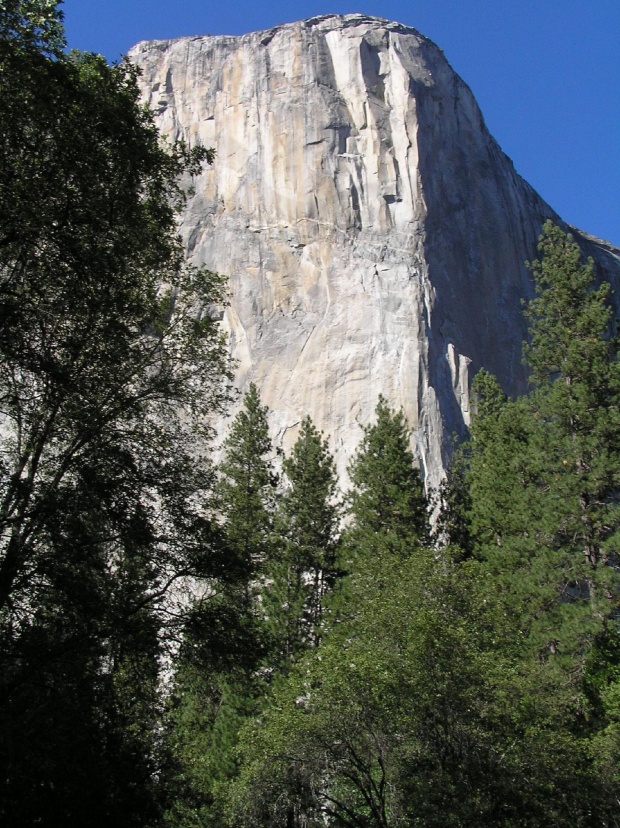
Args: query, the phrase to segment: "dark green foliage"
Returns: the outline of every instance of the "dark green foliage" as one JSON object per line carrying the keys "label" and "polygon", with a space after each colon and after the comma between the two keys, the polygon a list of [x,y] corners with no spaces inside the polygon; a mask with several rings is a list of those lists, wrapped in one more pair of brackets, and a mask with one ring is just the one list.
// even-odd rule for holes
{"label": "dark green foliage", "polygon": [[[148,115],[139,105],[134,71],[128,66],[108,67],[100,57],[89,55],[50,60],[38,53],[31,54],[15,39],[3,43],[2,95],[9,103],[1,113],[0,225],[3,235],[0,247],[0,399],[10,430],[3,444],[1,525],[5,546],[0,568],[0,606],[16,602],[22,588],[29,596],[42,575],[36,547],[45,532],[55,532],[55,543],[66,542],[54,516],[77,514],[71,499],[79,496],[80,533],[92,532],[105,544],[107,535],[92,516],[80,518],[82,509],[106,507],[105,520],[115,520],[127,543],[161,542],[172,552],[172,547],[151,522],[168,508],[173,525],[191,535],[195,518],[183,503],[188,493],[169,485],[189,458],[196,436],[208,433],[204,413],[223,402],[219,386],[225,352],[208,316],[198,321],[192,311],[199,302],[218,301],[222,286],[208,274],[183,271],[171,197],[182,198],[176,179],[205,155],[162,149]],[[161,504],[152,500],[158,487],[167,494]],[[208,479],[191,483],[204,489]]]}
{"label": "dark green foliage", "polygon": [[533,416],[543,422],[547,436],[547,476],[564,508],[559,530],[564,540],[581,547],[588,563],[593,567],[607,559],[606,549],[617,547],[619,518],[617,494],[620,488],[620,364],[618,360],[618,340],[612,328],[613,316],[609,300],[611,287],[605,283],[594,289],[593,263],[582,265],[578,245],[558,229],[547,223],[540,245],[542,260],[532,264],[538,295],[528,309],[533,339],[525,354],[537,390],[530,396]]}
{"label": "dark green foliage", "polygon": [[236,752],[240,727],[257,711],[259,683],[251,680],[246,664],[231,664],[226,672],[213,670],[212,666],[187,650],[192,647],[193,637],[190,633],[186,639],[184,649],[179,659],[173,689],[169,698],[164,723],[164,760],[163,773],[166,791],[164,822],[165,826],[215,826],[223,823],[219,792],[237,772],[237,759]]}
{"label": "dark green foliage", "polygon": [[[255,724],[249,721],[242,732],[241,773],[228,789],[227,798],[234,823],[270,825],[320,825],[327,818],[330,825],[388,825],[393,807],[392,766],[401,721],[395,713],[401,696],[394,696],[389,682],[398,675],[395,666],[402,640],[394,644],[390,633],[407,635],[409,620],[401,627],[397,615],[415,608],[429,554],[419,544],[428,540],[427,504],[408,443],[408,431],[402,414],[394,413],[381,398],[377,410],[377,423],[365,429],[364,438],[350,469],[355,487],[349,497],[353,523],[345,538],[345,554],[349,556],[350,578],[332,605],[333,621],[325,641],[302,660],[287,682],[276,684],[272,701]],[[307,428],[308,436],[299,445],[299,458],[310,435],[316,451],[320,444]],[[389,615],[389,628],[375,623],[378,616],[385,622]]]}
{"label": "dark green foliage", "polygon": [[461,561],[470,558],[474,553],[474,547],[470,524],[471,498],[467,477],[469,459],[467,447],[459,447],[455,451],[445,477],[440,486],[437,495],[438,514],[434,530],[434,537],[439,547],[451,546],[454,555],[457,549],[461,549],[460,554]]}
{"label": "dark green foliage", "polygon": [[607,623],[595,641],[586,663],[584,686],[586,697],[591,706],[591,728],[594,732],[590,748],[590,757],[606,790],[614,794],[620,788],[620,634],[617,617],[611,623]]}
{"label": "dark green foliage", "polygon": [[12,50],[16,45],[20,51],[30,52],[31,57],[37,54],[60,57],[66,44],[62,22],[63,14],[55,0],[4,0],[0,9],[0,37],[2,44],[6,44]]}
{"label": "dark green foliage", "polygon": [[210,151],[162,147],[149,113],[140,106],[135,70],[127,64],[110,67],[98,55],[62,55],[63,33],[55,2],[10,0],[0,10],[0,407],[2,422],[0,455],[0,820],[11,825],[143,825],[157,815],[156,780],[160,660],[177,634],[184,609],[172,600],[171,587],[186,578],[220,579],[227,561],[205,512],[214,476],[203,452],[211,433],[207,418],[226,401],[226,352],[214,322],[199,309],[222,300],[222,282],[211,273],[184,268],[174,212],[184,199],[178,177],[196,172]]}
{"label": "dark green foliage", "polygon": [[216,594],[209,594],[194,603],[185,631],[183,645],[177,661],[173,691],[166,718],[167,798],[166,826],[216,826],[221,820],[218,792],[237,772],[236,752],[240,726],[261,709],[269,675],[261,669],[271,649],[262,606],[259,598],[273,542],[273,517],[277,479],[272,469],[272,444],[269,436],[266,407],[262,406],[256,386],[252,382],[243,400],[243,406],[231,424],[224,446],[224,457],[220,465],[215,503],[222,521],[222,541],[228,552],[228,568]]}
{"label": "dark green foliage", "polygon": [[377,426],[368,428],[352,468],[351,525],[346,531],[345,553],[350,575],[339,594],[332,627],[319,648],[306,654],[274,692],[272,703],[242,730],[241,770],[228,792],[228,824],[272,826],[409,826],[488,826],[524,828],[617,826],[618,764],[620,737],[617,540],[617,353],[605,300],[607,288],[592,289],[590,268],[582,266],[572,241],[548,225],[541,243],[542,263],[534,266],[540,293],[529,311],[534,333],[528,355],[537,386],[526,398],[508,401],[491,375],[481,372],[474,385],[475,417],[470,445],[460,451],[443,491],[437,550],[428,546],[420,482],[409,475],[412,467],[403,421],[380,400]]}
{"label": "dark green foliage", "polygon": [[283,460],[283,470],[288,486],[280,496],[276,518],[276,542],[273,547],[268,569],[268,583],[263,595],[263,602],[277,650],[286,660],[295,656],[305,647],[319,643],[324,596],[333,582],[339,511],[335,501],[337,484],[335,466],[326,442],[307,416],[301,424],[299,435],[290,455]]}
{"label": "dark green foliage", "polygon": [[546,225],[540,246],[543,259],[532,266],[539,294],[528,310],[533,339],[526,350],[535,388],[528,396],[515,402],[505,402],[498,391],[490,392],[491,380],[483,376],[483,403],[472,430],[471,459],[472,527],[490,570],[505,583],[506,597],[522,628],[542,649],[573,656],[587,651],[601,619],[610,612],[617,601],[614,568],[600,564],[614,562],[619,522],[617,497],[620,481],[620,434],[617,341],[611,334],[611,311],[607,305],[608,285],[593,289],[592,265],[581,265],[578,246],[553,225]]}
{"label": "dark green foliage", "polygon": [[371,558],[375,547],[379,556],[383,545],[392,552],[407,555],[415,544],[427,544],[429,539],[429,525],[428,506],[421,479],[409,446],[409,431],[403,413],[391,410],[381,395],[376,408],[376,423],[364,427],[362,441],[349,467],[349,474],[353,487],[348,499],[352,525],[347,534],[347,542],[350,546],[367,547]]}
{"label": "dark green foliage", "polygon": [[273,518],[275,478],[270,466],[271,445],[267,427],[266,408],[261,406],[256,387],[251,385],[242,410],[232,425],[225,444],[226,454],[221,467],[220,508],[227,521],[223,527],[231,547],[239,549],[247,563],[246,578],[223,587],[220,595],[197,604],[186,632],[168,716],[169,806],[166,817],[168,826],[217,825],[225,822],[224,801],[239,772],[240,731],[269,705],[273,687],[304,649],[319,642],[323,597],[332,579],[338,511],[334,503],[336,485],[334,463],[322,437],[307,417],[290,456],[282,461],[289,488],[280,496]]}
{"label": "dark green foliage", "polygon": [[259,573],[269,553],[277,478],[272,469],[273,449],[268,429],[267,408],[262,406],[256,386],[251,383],[243,401],[243,407],[231,424],[224,446],[224,458],[219,468],[218,505],[224,519],[226,538],[236,557],[244,565],[246,581]]}
{"label": "dark green foliage", "polygon": [[603,392],[597,402],[605,404],[604,392],[610,380],[610,364],[615,362],[617,342],[611,334],[613,315],[610,303],[610,287],[606,282],[594,290],[594,267],[591,259],[584,265],[579,247],[570,234],[566,234],[558,227],[547,221],[538,247],[542,257],[529,265],[536,282],[537,297],[527,306],[526,315],[530,322],[531,341],[524,349],[525,360],[531,369],[531,380],[537,387],[554,385],[561,378],[560,387],[581,381],[590,389],[590,393]]}
{"label": "dark green foliage", "polygon": [[[613,663],[617,633],[613,622],[620,592],[616,563],[618,528],[618,405],[619,401],[617,343],[612,333],[607,285],[594,289],[591,264],[582,266],[578,246],[558,229],[546,224],[540,247],[543,259],[532,266],[539,294],[528,309],[533,338],[526,351],[534,386],[530,394],[518,401],[506,401],[485,376],[483,402],[473,426],[470,458],[471,524],[481,562],[480,573],[494,635],[516,666],[513,683],[521,698],[523,714],[512,722],[525,746],[525,734],[536,728],[551,746],[562,746],[578,764],[573,783],[583,801],[573,807],[572,824],[590,824],[582,810],[588,801],[594,824],[608,824],[617,777],[610,771],[616,756],[616,683],[612,667],[604,667],[605,654]],[[570,784],[561,776],[562,752],[549,759],[548,772],[558,792]],[[554,811],[549,824],[566,824],[567,817]],[[594,676],[609,675],[609,681],[594,680]]]}
{"label": "dark green foliage", "polygon": [[[7,0],[0,7],[0,786],[0,821],[8,826],[165,825],[176,828],[326,828],[480,828],[617,828],[620,787],[619,499],[620,483],[620,368],[608,285],[595,286],[592,263],[584,265],[573,239],[547,224],[533,268],[538,297],[529,306],[532,391],[519,401],[507,400],[493,377],[483,372],[475,380],[472,440],[458,453],[440,495],[442,509],[434,541],[429,532],[429,510],[403,415],[381,399],[350,468],[349,516],[338,556],[335,468],[323,437],[307,418],[283,470],[287,486],[278,501],[266,409],[252,384],[226,439],[218,484],[205,452],[212,414],[226,403],[226,358],[216,326],[203,309],[223,301],[222,284],[213,274],[184,268],[174,212],[184,199],[178,176],[193,174],[212,154],[204,149],[164,148],[138,98],[135,70],[125,64],[111,68],[96,55],[65,55],[61,16],[50,0]],[[327,601],[337,561],[347,575]]]}
{"label": "dark green foliage", "polygon": [[469,453],[470,472],[468,481],[472,502],[472,531],[479,547],[486,544],[503,548],[505,535],[529,537],[530,520],[533,516],[531,510],[537,511],[538,496],[535,492],[536,470],[532,465],[535,461],[529,450],[531,432],[533,425],[522,402],[507,402],[494,377],[480,371],[471,388],[479,410],[472,425],[472,440]]}
{"label": "dark green foliage", "polygon": [[571,733],[547,682],[539,687],[544,669],[524,677],[498,647],[489,649],[484,630],[489,618],[476,582],[445,553],[441,560],[393,559],[387,563],[381,588],[363,597],[354,624],[335,628],[326,642],[293,670],[288,682],[277,690],[271,706],[242,732],[242,770],[229,793],[229,824],[273,826],[361,826],[533,826],[611,825],[613,810],[588,759],[586,744]]}
{"label": "dark green foliage", "polygon": [[132,631],[127,630],[123,641],[109,642],[115,652],[106,654],[101,636],[102,623],[86,622],[82,614],[63,607],[62,616],[45,619],[39,616],[12,642],[4,641],[1,657],[3,666],[0,741],[4,777],[0,797],[0,808],[4,824],[14,826],[55,825],[61,817],[64,825],[77,826],[91,824],[145,825],[157,815],[153,734],[158,722],[159,706],[157,696],[158,669],[151,653],[157,652],[156,630],[144,612]]}

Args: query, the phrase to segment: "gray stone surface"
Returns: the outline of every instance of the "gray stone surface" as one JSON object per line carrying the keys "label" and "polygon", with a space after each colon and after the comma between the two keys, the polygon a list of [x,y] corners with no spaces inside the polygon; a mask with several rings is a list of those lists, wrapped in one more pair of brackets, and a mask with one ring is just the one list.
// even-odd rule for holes
{"label": "gray stone surface", "polygon": [[[142,68],[141,87],[164,136],[215,147],[216,163],[194,182],[196,191],[182,219],[181,230],[192,260],[230,277],[231,303],[223,318],[241,389],[254,380],[271,410],[275,440],[289,450],[306,412],[329,435],[342,473],[361,436],[360,425],[370,421],[379,393],[404,410],[413,429],[413,443],[428,482],[435,486],[441,477],[451,433],[462,434],[469,419],[469,384],[481,365],[493,371],[511,394],[524,389],[525,378],[520,354],[525,328],[520,301],[533,292],[524,261],[534,256],[542,222],[557,215],[518,174],[489,133],[471,91],[450,67],[439,48],[412,28],[362,15],[329,15],[239,37],[197,37],[138,43],[128,56]],[[613,283],[620,283],[620,250],[583,236],[584,249],[602,263]]]}

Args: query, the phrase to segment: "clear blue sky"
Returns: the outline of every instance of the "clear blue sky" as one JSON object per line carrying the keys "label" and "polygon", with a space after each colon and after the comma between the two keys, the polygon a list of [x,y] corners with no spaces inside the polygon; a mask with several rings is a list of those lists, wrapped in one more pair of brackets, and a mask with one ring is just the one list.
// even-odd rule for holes
{"label": "clear blue sky", "polygon": [[620,0],[388,0],[354,0],[350,2],[303,0],[286,3],[279,0],[220,2],[205,0],[66,0],[63,5],[69,45],[74,48],[97,51],[114,61],[138,40],[201,34],[239,34],[321,14],[358,12],[388,18],[415,27],[441,47],[452,66],[471,87],[483,111],[487,125],[518,170],[566,221],[620,246]]}

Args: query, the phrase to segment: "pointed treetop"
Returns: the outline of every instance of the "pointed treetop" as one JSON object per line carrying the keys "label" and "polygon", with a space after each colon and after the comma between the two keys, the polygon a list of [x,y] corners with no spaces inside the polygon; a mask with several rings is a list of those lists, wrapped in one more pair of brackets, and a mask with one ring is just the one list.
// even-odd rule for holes
{"label": "pointed treetop", "polygon": [[541,255],[540,259],[528,264],[536,283],[536,298],[530,302],[525,312],[530,324],[531,342],[524,344],[524,361],[531,369],[531,381],[536,386],[553,382],[560,377],[571,382],[590,374],[599,366],[609,362],[610,349],[615,350],[615,340],[610,336],[613,313],[609,302],[610,286],[603,282],[598,289],[593,289],[595,273],[592,258],[584,264],[579,246],[570,235],[548,221],[544,225],[538,248]]}
{"label": "pointed treetop", "polygon": [[353,486],[349,499],[354,525],[358,530],[368,530],[374,533],[416,535],[422,543],[428,540],[428,507],[420,474],[409,446],[410,430],[403,412],[391,409],[384,397],[380,395],[376,409],[376,422],[363,428],[364,433],[360,446],[349,467],[349,473]]}

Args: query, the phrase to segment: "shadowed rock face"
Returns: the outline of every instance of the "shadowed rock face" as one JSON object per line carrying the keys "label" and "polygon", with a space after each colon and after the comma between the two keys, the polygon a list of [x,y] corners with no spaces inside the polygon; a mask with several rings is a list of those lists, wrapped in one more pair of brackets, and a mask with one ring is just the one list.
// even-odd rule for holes
{"label": "shadowed rock face", "polygon": [[[476,370],[483,366],[495,373],[508,393],[523,391],[526,381],[520,353],[525,331],[520,300],[533,292],[524,261],[534,257],[542,222],[557,215],[516,172],[489,133],[470,90],[453,71],[438,48],[413,29],[364,15],[330,15],[239,37],[196,37],[139,43],[128,56],[142,68],[141,87],[162,132],[170,138],[216,147],[216,163],[195,181],[195,191],[180,226],[191,260],[230,277],[231,303],[223,318],[241,389],[254,380],[271,411],[275,439],[288,451],[305,413],[330,436],[342,475],[381,394],[406,412],[423,472],[431,486],[440,480],[450,434],[463,434],[469,419],[469,383]],[[580,240],[614,282],[620,283],[620,250],[583,236]]]}

